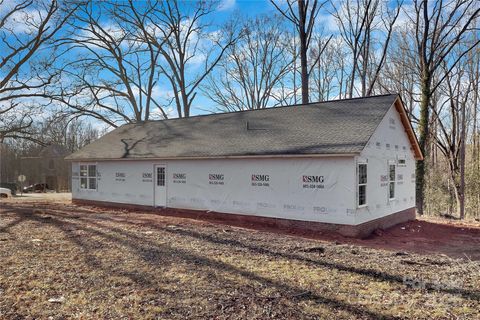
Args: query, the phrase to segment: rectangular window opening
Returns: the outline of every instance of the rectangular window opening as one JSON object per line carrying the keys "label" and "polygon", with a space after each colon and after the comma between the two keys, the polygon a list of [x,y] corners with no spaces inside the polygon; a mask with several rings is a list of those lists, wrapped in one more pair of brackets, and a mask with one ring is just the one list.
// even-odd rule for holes
{"label": "rectangular window opening", "polygon": [[92,190],[97,190],[97,170],[96,165],[92,165],[90,164],[88,165],[80,165],[80,187],[81,189]]}
{"label": "rectangular window opening", "polygon": [[389,164],[389,200],[391,200],[395,198],[395,191],[396,173],[396,168],[395,164]]}
{"label": "rectangular window opening", "polygon": [[365,163],[360,163],[357,168],[358,176],[358,206],[366,206],[367,202],[366,191],[367,193],[367,164]]}

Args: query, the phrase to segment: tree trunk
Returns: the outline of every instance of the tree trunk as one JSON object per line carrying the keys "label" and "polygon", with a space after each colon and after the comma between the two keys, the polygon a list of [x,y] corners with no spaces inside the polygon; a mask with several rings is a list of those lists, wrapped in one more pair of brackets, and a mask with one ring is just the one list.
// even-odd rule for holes
{"label": "tree trunk", "polygon": [[479,62],[477,57],[475,68],[473,83],[473,90],[474,94],[473,103],[473,121],[472,138],[473,136],[472,157],[471,161],[473,164],[473,170],[480,170],[480,161],[478,161],[479,149],[478,132],[477,116],[477,112],[479,97],[478,93],[479,87],[480,78],[478,64]]}
{"label": "tree trunk", "polygon": [[454,187],[453,187],[455,199],[455,203],[457,211],[458,214],[459,208],[461,208],[462,197],[461,194],[461,187],[455,183],[453,183]]}
{"label": "tree trunk", "polygon": [[462,127],[461,130],[461,135],[460,158],[460,177],[459,198],[459,213],[460,219],[465,219],[465,156],[466,134],[466,102],[462,102],[462,111],[461,118],[462,116],[461,123]]}
{"label": "tree trunk", "polygon": [[[418,129],[419,133],[419,145],[424,157],[427,158],[428,147],[427,147],[429,132],[429,104],[431,93],[431,76],[425,65],[423,72],[422,71],[421,91],[420,116]],[[416,166],[416,202],[417,210],[420,215],[423,215],[424,197],[425,175],[425,160],[418,160]]]}
{"label": "tree trunk", "polygon": [[474,165],[475,169],[475,165],[477,156],[477,110],[477,105],[478,97],[477,99],[478,91],[474,89],[473,110],[473,121],[472,119],[473,124],[472,133],[472,156],[471,161]]}
{"label": "tree trunk", "polygon": [[298,29],[299,27],[300,49],[301,75],[302,95],[302,103],[305,104],[309,103],[309,89],[307,63],[307,36],[305,26],[306,28],[306,19],[305,0],[298,0],[299,18],[299,22]]}

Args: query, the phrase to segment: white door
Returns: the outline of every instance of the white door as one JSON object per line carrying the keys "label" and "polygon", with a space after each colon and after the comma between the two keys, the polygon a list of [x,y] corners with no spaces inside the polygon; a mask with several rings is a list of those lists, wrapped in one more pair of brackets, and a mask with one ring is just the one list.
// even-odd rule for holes
{"label": "white door", "polygon": [[166,200],[167,196],[166,185],[166,165],[155,165],[154,168],[155,177],[154,182],[154,188],[155,206],[158,207],[166,207]]}

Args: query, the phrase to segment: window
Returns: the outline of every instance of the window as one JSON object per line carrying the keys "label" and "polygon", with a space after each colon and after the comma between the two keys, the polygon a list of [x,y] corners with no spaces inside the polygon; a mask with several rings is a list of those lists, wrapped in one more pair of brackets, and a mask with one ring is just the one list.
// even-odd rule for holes
{"label": "window", "polygon": [[357,167],[358,175],[358,206],[365,206],[367,202],[366,196],[367,182],[367,164],[363,163],[359,164],[358,165],[358,169]]}
{"label": "window", "polygon": [[397,163],[396,161],[397,167],[406,167],[406,155],[398,155],[397,158]]}
{"label": "window", "polygon": [[395,186],[396,172],[396,168],[395,164],[389,164],[389,198],[390,200],[395,198]]}
{"label": "window", "polygon": [[83,189],[92,190],[96,190],[97,188],[97,174],[96,165],[80,165],[80,188]]}
{"label": "window", "polygon": [[165,167],[157,167],[157,186],[165,186]]}
{"label": "window", "polygon": [[88,178],[88,174],[87,167],[86,165],[80,165],[80,188],[83,189],[87,189]]}

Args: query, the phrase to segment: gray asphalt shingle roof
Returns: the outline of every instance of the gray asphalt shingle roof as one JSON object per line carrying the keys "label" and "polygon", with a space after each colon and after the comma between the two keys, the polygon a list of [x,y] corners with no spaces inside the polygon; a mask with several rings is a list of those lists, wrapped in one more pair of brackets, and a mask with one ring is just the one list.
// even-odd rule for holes
{"label": "gray asphalt shingle roof", "polygon": [[338,154],[348,154],[361,152],[388,110],[396,100],[397,95],[384,95],[365,98],[350,99],[249,111],[235,112],[147,122],[123,125],[66,158],[72,160],[100,160],[134,158],[142,159],[155,158],[223,157],[234,156]]}

